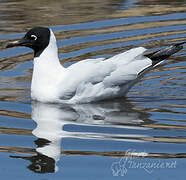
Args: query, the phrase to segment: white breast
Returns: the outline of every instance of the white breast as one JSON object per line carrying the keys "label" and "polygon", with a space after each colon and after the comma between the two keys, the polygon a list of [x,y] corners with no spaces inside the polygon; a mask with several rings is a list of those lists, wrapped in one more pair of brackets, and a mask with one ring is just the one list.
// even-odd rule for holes
{"label": "white breast", "polygon": [[53,100],[58,98],[58,93],[57,85],[65,76],[65,69],[60,63],[58,58],[58,54],[57,49],[55,36],[51,30],[50,41],[48,47],[45,49],[39,57],[34,58],[34,64],[32,80],[31,89],[31,94],[32,98],[41,101],[53,101]]}

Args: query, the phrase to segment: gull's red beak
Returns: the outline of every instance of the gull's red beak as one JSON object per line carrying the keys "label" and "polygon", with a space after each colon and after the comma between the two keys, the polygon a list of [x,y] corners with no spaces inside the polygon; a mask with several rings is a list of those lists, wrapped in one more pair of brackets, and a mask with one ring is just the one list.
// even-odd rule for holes
{"label": "gull's red beak", "polygon": [[10,42],[6,44],[5,48],[9,48],[17,46],[25,46],[30,42],[26,39],[22,38],[22,39]]}

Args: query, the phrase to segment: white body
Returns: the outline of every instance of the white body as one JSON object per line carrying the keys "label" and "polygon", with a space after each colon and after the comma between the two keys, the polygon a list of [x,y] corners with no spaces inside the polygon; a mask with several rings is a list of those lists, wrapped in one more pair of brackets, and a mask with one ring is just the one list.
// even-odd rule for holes
{"label": "white body", "polygon": [[84,103],[106,99],[124,96],[126,93],[139,77],[139,73],[145,69],[152,66],[152,61],[148,58],[142,55],[146,49],[142,47],[134,48],[130,50],[112,57],[109,59],[100,58],[96,59],[89,59],[78,62],[74,64],[67,68],[64,68],[60,63],[58,58],[58,54],[55,36],[51,30],[50,40],[49,44],[39,57],[34,58],[34,66],[31,89],[31,95],[33,99],[44,102],[75,103]]}

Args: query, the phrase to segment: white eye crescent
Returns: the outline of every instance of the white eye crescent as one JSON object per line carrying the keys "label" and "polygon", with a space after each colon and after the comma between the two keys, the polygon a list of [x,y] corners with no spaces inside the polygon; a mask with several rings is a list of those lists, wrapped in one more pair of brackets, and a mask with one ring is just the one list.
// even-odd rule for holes
{"label": "white eye crescent", "polygon": [[35,35],[31,35],[31,39],[36,40],[37,40],[37,36]]}

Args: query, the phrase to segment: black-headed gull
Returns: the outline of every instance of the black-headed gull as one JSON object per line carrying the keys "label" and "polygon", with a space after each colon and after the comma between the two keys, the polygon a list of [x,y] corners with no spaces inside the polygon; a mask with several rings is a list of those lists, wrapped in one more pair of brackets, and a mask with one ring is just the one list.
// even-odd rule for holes
{"label": "black-headed gull", "polygon": [[24,37],[20,40],[8,43],[6,47],[21,46],[25,46],[34,49],[34,64],[31,88],[31,97],[35,100],[45,102],[74,103],[85,103],[124,96],[133,85],[146,73],[162,61],[183,48],[182,44],[186,42],[178,43],[162,50],[146,55],[142,54],[147,50],[142,47],[134,48],[120,54],[114,56],[108,59],[103,58],[91,59],[87,59],[76,63],[66,68],[61,65],[58,56],[58,50],[55,36],[51,29],[44,27],[34,27],[26,33]]}

